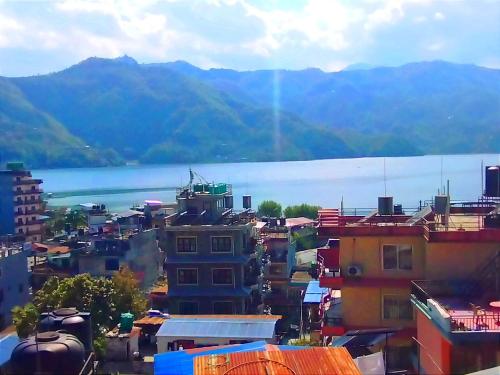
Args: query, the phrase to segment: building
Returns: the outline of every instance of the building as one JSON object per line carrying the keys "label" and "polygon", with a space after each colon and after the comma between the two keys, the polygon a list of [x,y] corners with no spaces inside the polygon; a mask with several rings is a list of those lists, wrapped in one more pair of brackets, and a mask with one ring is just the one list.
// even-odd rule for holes
{"label": "building", "polygon": [[133,232],[116,236],[99,236],[90,239],[90,245],[77,253],[78,265],[78,273],[88,273],[93,276],[111,277],[117,271],[124,266],[128,267],[135,275],[139,282],[140,288],[149,288],[155,283],[160,275],[161,264],[160,253],[156,236],[156,230],[150,229],[139,232]]}
{"label": "building", "polygon": [[[418,355],[417,356],[421,374],[466,374],[470,372],[486,369],[500,365],[500,250],[495,259],[484,267],[478,279],[421,280],[412,282],[411,295],[411,300],[416,308]],[[492,283],[490,277],[497,280]]]}
{"label": "building", "polygon": [[44,233],[44,227],[41,215],[44,211],[44,203],[41,197],[42,191],[40,187],[42,183],[42,179],[33,179],[31,172],[25,169],[23,163],[8,163],[6,170],[0,171],[0,235],[16,235],[19,237],[23,237],[28,241],[40,241]]}
{"label": "building", "polygon": [[158,353],[162,353],[171,350],[177,350],[182,346],[183,349],[187,349],[204,346],[223,345],[252,342],[264,340],[269,343],[275,343],[275,324],[282,316],[268,315],[172,315],[165,320],[156,334]]}
{"label": "building", "polygon": [[335,265],[336,250],[332,252],[331,267],[321,265],[328,255],[328,250],[322,252],[322,259],[318,259],[320,266],[320,286],[341,290],[341,319],[330,319],[331,335],[348,330],[383,328],[402,328],[390,340],[391,348],[387,366],[395,368],[409,367],[408,361],[412,352],[412,338],[417,336],[417,319],[410,301],[412,280],[446,280],[458,278],[475,279],[480,272],[481,268],[496,256],[500,240],[500,226],[495,218],[495,203],[487,199],[474,202],[451,204],[448,196],[437,196],[431,204],[416,210],[402,210],[401,206],[393,206],[391,197],[381,197],[378,209],[363,215],[335,210],[320,211],[318,232],[325,240],[338,237],[338,269]]}
{"label": "building", "polygon": [[236,212],[233,207],[232,185],[224,184],[199,184],[190,185],[177,190],[177,212],[167,217],[165,228],[159,228],[160,246],[166,253],[164,268],[168,278],[168,290],[167,294],[170,314],[240,314],[258,311],[257,307],[261,304],[259,286],[259,276],[261,272],[256,250],[257,242],[253,235],[254,218],[249,196],[244,197],[244,211]]}
{"label": "building", "polygon": [[11,311],[14,306],[23,306],[30,300],[29,283],[29,276],[26,252],[19,246],[11,246],[9,247],[0,247],[0,330],[12,323],[12,318]]}

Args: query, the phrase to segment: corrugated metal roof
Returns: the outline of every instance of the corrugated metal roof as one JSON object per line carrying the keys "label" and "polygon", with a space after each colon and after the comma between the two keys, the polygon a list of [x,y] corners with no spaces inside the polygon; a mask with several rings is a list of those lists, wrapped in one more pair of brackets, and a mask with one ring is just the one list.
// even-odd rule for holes
{"label": "corrugated metal roof", "polygon": [[225,318],[178,318],[172,317],[164,322],[155,336],[180,337],[188,338],[197,337],[219,337],[233,339],[271,339],[274,335],[275,326],[277,319],[257,319],[233,318],[229,319]]}
{"label": "corrugated metal roof", "polygon": [[225,374],[230,375],[276,375],[280,374],[327,375],[337,374],[348,375],[361,375],[351,356],[345,348],[319,347],[292,351],[281,351],[251,352],[235,353],[223,355],[207,355],[198,357],[194,359],[194,375],[221,375]]}
{"label": "corrugated metal roof", "polygon": [[2,366],[10,360],[10,358],[12,351],[15,347],[20,341],[19,336],[18,338],[17,334],[13,333],[1,338],[0,339],[0,366]]}
{"label": "corrugated metal roof", "polygon": [[214,354],[222,354],[249,351],[264,351],[266,347],[266,341],[257,341],[252,343],[224,346],[219,346],[203,348],[199,348],[181,351],[161,353],[154,356],[154,371],[155,375],[192,375],[194,370],[193,363],[194,358],[205,355]]}
{"label": "corrugated metal roof", "polygon": [[328,288],[324,288],[319,286],[319,281],[315,280],[311,280],[308,284],[304,298],[303,302],[306,303],[320,303],[321,301],[321,297],[328,294]]}

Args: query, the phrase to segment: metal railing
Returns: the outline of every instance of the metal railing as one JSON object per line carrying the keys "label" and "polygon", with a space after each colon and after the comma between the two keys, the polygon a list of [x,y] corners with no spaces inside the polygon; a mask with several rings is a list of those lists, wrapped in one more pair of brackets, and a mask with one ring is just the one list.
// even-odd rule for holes
{"label": "metal railing", "polygon": [[452,314],[450,324],[451,331],[455,332],[466,331],[500,331],[500,314],[495,312],[483,311],[481,313],[474,315],[460,315]]}

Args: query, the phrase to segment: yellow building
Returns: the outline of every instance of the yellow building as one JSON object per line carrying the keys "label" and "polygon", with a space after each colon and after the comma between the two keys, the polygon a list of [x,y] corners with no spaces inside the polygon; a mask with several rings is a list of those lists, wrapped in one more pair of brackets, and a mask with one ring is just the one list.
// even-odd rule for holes
{"label": "yellow building", "polygon": [[[320,277],[320,286],[341,290],[342,300],[342,319],[337,321],[345,331],[386,327],[401,329],[391,340],[392,345],[400,348],[392,351],[393,358],[404,358],[404,352],[409,352],[412,344],[412,337],[416,337],[416,315],[410,300],[412,280],[443,280],[480,277],[479,272],[496,254],[500,246],[500,228],[485,226],[485,217],[494,207],[452,207],[445,217],[426,207],[414,215],[388,215],[372,214],[364,217],[338,215],[336,219],[332,219],[332,210],[328,210],[326,220],[322,220],[321,211],[318,228],[319,235],[326,239],[339,238],[340,272],[332,272],[331,267],[323,265]],[[327,276],[325,269],[329,271]]]}

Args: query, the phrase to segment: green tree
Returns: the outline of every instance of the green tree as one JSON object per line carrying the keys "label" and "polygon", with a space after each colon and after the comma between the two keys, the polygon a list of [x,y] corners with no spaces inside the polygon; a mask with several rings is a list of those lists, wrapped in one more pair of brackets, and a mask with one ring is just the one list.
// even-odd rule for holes
{"label": "green tree", "polygon": [[300,205],[289,206],[284,210],[284,214],[286,218],[299,217],[306,217],[314,220],[318,218],[318,211],[322,207],[306,204],[305,203]]}
{"label": "green tree", "polygon": [[282,212],[282,206],[278,203],[274,201],[270,200],[265,200],[261,202],[261,203],[258,207],[258,214],[261,218],[263,216],[276,217],[280,217]]}
{"label": "green tree", "polygon": [[82,226],[87,226],[87,219],[85,213],[79,210],[71,210],[66,214],[65,219],[66,223],[70,224],[72,229],[77,229]]}
{"label": "green tree", "polygon": [[23,307],[15,306],[12,310],[13,318],[13,322],[16,327],[17,333],[19,337],[24,338],[26,337],[35,330],[39,316],[38,309],[31,303],[29,303]]}
{"label": "green tree", "polygon": [[143,315],[147,307],[147,301],[138,287],[133,273],[124,267],[111,280],[103,278],[94,278],[87,274],[82,274],[69,278],[62,279],[55,277],[51,278],[36,292],[32,303],[22,307],[13,308],[13,320],[19,335],[24,337],[34,332],[39,313],[65,307],[73,307],[81,311],[91,312],[94,338],[99,341],[104,332],[116,326],[119,321],[121,313],[131,311],[137,318]]}

